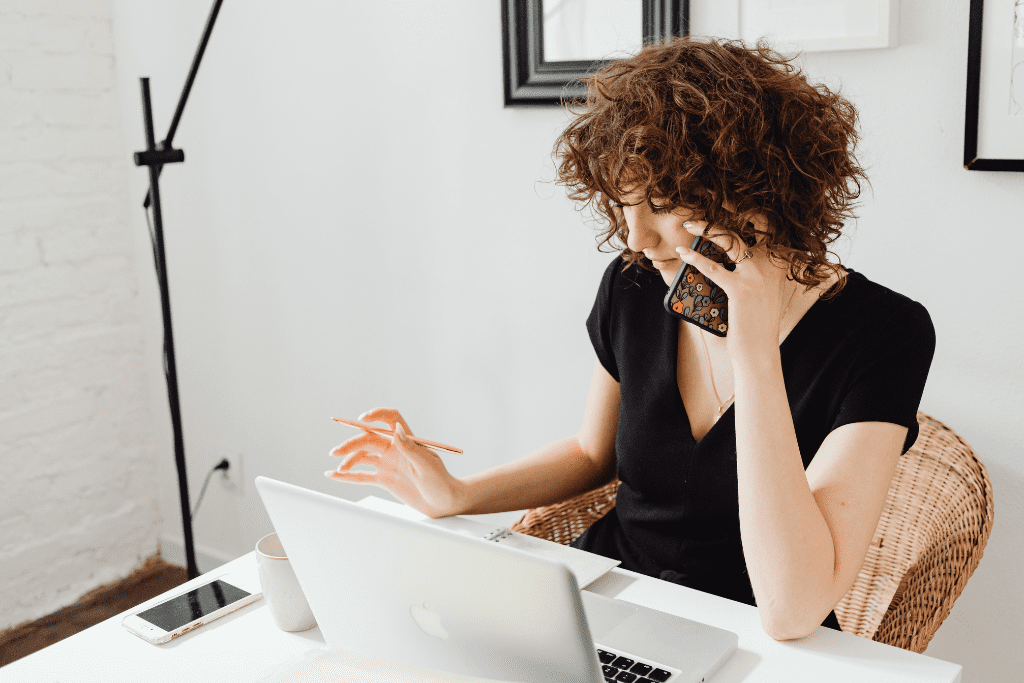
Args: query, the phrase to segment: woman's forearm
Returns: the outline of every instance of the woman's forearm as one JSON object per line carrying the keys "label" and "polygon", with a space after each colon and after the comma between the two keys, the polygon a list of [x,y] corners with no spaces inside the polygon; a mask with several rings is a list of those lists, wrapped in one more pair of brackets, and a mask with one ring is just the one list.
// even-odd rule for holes
{"label": "woman's forearm", "polygon": [[614,468],[599,468],[581,446],[577,437],[573,436],[549,444],[521,458],[460,479],[463,491],[459,507],[453,514],[479,514],[526,509],[557,503],[606,483],[614,476]]}
{"label": "woman's forearm", "polygon": [[786,393],[778,349],[756,359],[734,365],[736,401],[737,468],[741,538],[748,572],[766,632],[778,639],[801,637],[815,628],[828,614],[834,579],[835,557],[831,534],[810,490],[802,460]]}

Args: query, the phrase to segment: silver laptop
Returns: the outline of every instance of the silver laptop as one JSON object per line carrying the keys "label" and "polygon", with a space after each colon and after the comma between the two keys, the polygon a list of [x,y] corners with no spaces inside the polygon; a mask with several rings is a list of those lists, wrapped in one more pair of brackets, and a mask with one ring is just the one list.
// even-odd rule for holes
{"label": "silver laptop", "polygon": [[564,564],[494,543],[369,509],[342,499],[264,477],[256,477],[256,486],[329,647],[458,674],[525,683],[554,682],[601,683],[608,680],[630,683],[703,681],[736,651],[738,637],[733,633],[644,607],[579,590],[574,576]]}

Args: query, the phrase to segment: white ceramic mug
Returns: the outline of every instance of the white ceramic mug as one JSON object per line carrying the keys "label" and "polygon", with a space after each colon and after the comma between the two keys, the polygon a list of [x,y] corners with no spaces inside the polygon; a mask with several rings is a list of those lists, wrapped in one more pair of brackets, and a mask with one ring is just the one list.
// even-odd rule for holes
{"label": "white ceramic mug", "polygon": [[258,571],[264,597],[267,601],[275,622],[281,630],[289,632],[305,631],[317,625],[314,617],[277,534],[272,533],[260,539],[256,546]]}

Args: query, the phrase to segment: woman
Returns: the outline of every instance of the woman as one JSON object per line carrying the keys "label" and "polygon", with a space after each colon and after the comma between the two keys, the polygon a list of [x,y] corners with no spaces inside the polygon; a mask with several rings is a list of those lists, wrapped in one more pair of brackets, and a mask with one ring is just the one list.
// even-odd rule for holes
{"label": "woman", "polygon": [[[802,638],[821,624],[839,629],[833,608],[854,583],[877,524],[898,457],[917,439],[916,413],[934,348],[934,332],[924,307],[827,258],[865,179],[853,153],[857,138],[854,106],[824,86],[812,86],[791,63],[762,44],[750,49],[738,42],[677,39],[608,65],[590,80],[587,102],[554,146],[560,158],[559,177],[575,200],[590,204],[607,223],[601,244],[618,241],[622,252],[607,268],[587,325],[597,357],[580,432],[512,462],[460,480],[449,475],[437,454],[406,439],[410,427],[394,409],[371,409],[360,419],[385,422],[397,430],[395,440],[364,433],[331,451],[347,459],[328,477],[379,486],[431,517],[515,510],[551,504],[620,478],[616,507],[572,544],[622,561],[622,567],[757,606],[765,632],[776,639]],[[686,263],[717,283],[728,295],[728,332],[723,339],[669,315],[661,308],[667,285]],[[688,247],[701,234],[721,246],[734,266],[716,264]],[[359,463],[375,466],[375,473],[351,471]]]}

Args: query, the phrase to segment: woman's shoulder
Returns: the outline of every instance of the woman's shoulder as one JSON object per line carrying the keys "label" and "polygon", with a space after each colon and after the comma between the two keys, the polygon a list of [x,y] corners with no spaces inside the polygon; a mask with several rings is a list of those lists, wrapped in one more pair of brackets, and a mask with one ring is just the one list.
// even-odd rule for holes
{"label": "woman's shoulder", "polygon": [[[845,285],[832,297],[824,296],[820,303],[833,323],[845,322],[853,334],[859,333],[875,337],[910,336],[924,342],[928,338],[934,339],[934,327],[927,309],[919,302],[882,284],[870,279],[862,273],[846,267]],[[892,334],[878,334],[887,330]]]}

